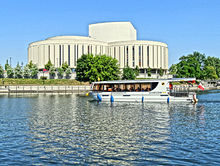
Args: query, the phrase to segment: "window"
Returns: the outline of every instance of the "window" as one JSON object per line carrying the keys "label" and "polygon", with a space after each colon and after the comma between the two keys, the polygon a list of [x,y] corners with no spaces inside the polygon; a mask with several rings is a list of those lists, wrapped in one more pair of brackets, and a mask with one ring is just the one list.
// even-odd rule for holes
{"label": "window", "polygon": [[68,45],[68,64],[70,67],[70,45]]}
{"label": "window", "polygon": [[76,55],[76,45],[74,45],[74,66],[76,66],[76,60],[77,62]]}
{"label": "window", "polygon": [[59,63],[60,61],[59,65],[61,66],[61,55],[62,57],[61,52],[62,54],[61,49],[61,45],[59,45]]}
{"label": "window", "polygon": [[147,65],[149,68],[149,46],[147,46]]}
{"label": "window", "polygon": [[127,65],[128,67],[128,45],[126,48],[126,53]]}
{"label": "window", "polygon": [[119,45],[119,65],[121,65],[121,50]]}
{"label": "window", "polygon": [[50,44],[48,47],[48,59],[50,62]]}
{"label": "window", "polygon": [[135,66],[135,46],[132,46],[132,62],[134,68]]}
{"label": "window", "polygon": [[88,54],[90,54],[90,46],[88,46]]}
{"label": "window", "polygon": [[64,45],[62,45],[62,65],[64,62]]}
{"label": "window", "polygon": [[116,48],[114,46],[114,58],[116,58]]}
{"label": "window", "polygon": [[139,46],[139,67],[143,66],[141,64],[141,46]]}

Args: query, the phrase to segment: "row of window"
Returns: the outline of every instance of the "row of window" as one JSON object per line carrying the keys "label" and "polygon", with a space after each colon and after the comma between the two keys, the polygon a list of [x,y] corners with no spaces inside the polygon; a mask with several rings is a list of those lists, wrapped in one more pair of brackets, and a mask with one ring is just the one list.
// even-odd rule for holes
{"label": "row of window", "polygon": [[[167,60],[166,61],[167,56],[166,54],[166,50],[159,46],[153,46],[152,49],[152,54],[157,57],[156,58],[149,59],[150,51],[149,46],[145,46],[141,45],[142,46],[138,46],[138,54],[139,55],[135,54],[135,46],[132,46],[132,64],[131,62],[132,66],[130,67],[135,67],[135,56],[138,56],[138,63],[139,67],[143,67],[144,57],[144,53],[142,52],[146,51],[147,66],[149,66],[151,59],[152,64],[159,64],[159,58],[161,66],[163,61],[164,65],[165,64]],[[50,45],[48,45],[48,60],[54,59],[54,64],[62,66],[61,65],[65,62],[64,55],[64,49],[65,49],[64,45],[59,45],[59,60],[51,57],[51,49],[52,49]],[[116,57],[117,53],[116,47],[113,47],[113,51],[112,53],[110,48],[109,50],[109,54],[113,57],[118,59],[120,65],[122,63],[122,59],[121,50],[122,47],[118,47],[118,58]],[[94,46],[88,45],[87,48],[85,47],[87,46],[82,45],[81,50],[81,54],[87,53],[89,54],[93,52],[93,48],[95,52],[97,55],[97,46]],[[129,46],[124,46],[124,66],[129,66]],[[74,57],[74,66],[76,66],[77,59],[82,55],[79,55],[79,45],[73,45]],[[67,62],[70,67],[71,63],[71,45],[68,45],[67,50],[68,60]],[[103,53],[103,46],[100,46],[99,53],[99,54]],[[54,58],[55,56],[55,46],[54,48]],[[88,52],[85,52],[85,48],[86,50]],[[162,58],[162,54],[164,55]],[[40,52],[38,51],[37,51],[38,53]],[[159,51],[160,52],[160,56],[159,53]],[[161,57],[160,59],[159,56]],[[156,53],[155,51],[156,49]],[[113,52],[113,56],[112,54]],[[56,64],[55,62],[56,60]]]}

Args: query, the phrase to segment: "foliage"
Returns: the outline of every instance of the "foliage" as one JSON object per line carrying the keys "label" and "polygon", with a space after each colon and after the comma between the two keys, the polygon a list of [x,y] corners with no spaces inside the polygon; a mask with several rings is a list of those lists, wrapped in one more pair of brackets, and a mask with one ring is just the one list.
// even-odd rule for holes
{"label": "foliage", "polygon": [[179,58],[180,62],[177,65],[177,77],[196,77],[198,79],[202,79],[203,77],[203,70],[202,72],[204,65],[205,59],[205,55],[198,52],[193,52],[193,54],[190,54],[186,56],[183,56]]}
{"label": "foliage", "polygon": [[61,79],[62,78],[64,74],[64,69],[62,67],[59,67],[58,69],[57,67],[58,75]]}
{"label": "foliage", "polygon": [[14,70],[15,79],[16,78],[22,78],[23,76],[23,72],[22,68],[19,64],[18,62],[17,65]]}
{"label": "foliage", "polygon": [[91,54],[87,54],[89,55],[82,55],[81,58],[79,58],[77,62],[76,73],[77,74],[76,79],[80,81],[87,81],[91,82],[101,80],[99,81],[115,80],[119,79],[119,75],[120,73],[118,63],[118,61],[109,56],[103,55],[98,55],[94,56]]}
{"label": "foliage", "polygon": [[52,66],[50,66],[49,72],[50,76],[54,77],[55,75],[56,68],[55,68],[53,64]]}
{"label": "foliage", "polygon": [[28,65],[30,72],[31,79],[32,78],[36,78],[39,71],[37,65],[33,64],[32,61],[28,64]]}
{"label": "foliage", "polygon": [[205,66],[204,69],[205,73],[204,74],[204,79],[218,79],[218,74],[217,76],[216,71],[214,67],[214,66]]}
{"label": "foliage", "polygon": [[9,78],[13,78],[14,77],[14,73],[13,68],[9,65],[5,68],[7,68],[6,73],[7,71],[7,77]]}
{"label": "foliage", "polygon": [[123,69],[122,79],[125,80],[132,80],[136,79],[136,78],[139,74],[139,67],[138,69],[137,65],[135,69],[133,69],[128,66],[127,67]]}
{"label": "foliage", "polygon": [[7,70],[10,66],[8,62],[8,60],[6,60],[5,68],[6,72]]}
{"label": "foliage", "polygon": [[45,69],[49,71],[50,69],[53,65],[51,62],[51,61],[50,59],[46,65],[45,64]]}
{"label": "foliage", "polygon": [[68,67],[65,72],[66,74],[67,79],[68,78],[72,72],[70,68],[71,67]]}
{"label": "foliage", "polygon": [[0,64],[0,78],[4,78],[4,70],[2,66]]}
{"label": "foliage", "polygon": [[65,73],[66,71],[69,67],[66,61],[63,65],[62,63],[62,67],[64,71]]}
{"label": "foliage", "polygon": [[172,64],[170,68],[169,69],[169,73],[175,75],[177,72],[177,64]]}
{"label": "foliage", "polygon": [[28,66],[29,65],[25,65],[23,71],[23,77],[26,78],[30,78],[30,70]]}
{"label": "foliage", "polygon": [[[206,60],[205,61],[205,66],[213,66],[215,70],[218,77],[219,79],[220,77],[220,58],[212,57],[208,56]],[[207,68],[206,69],[207,71]]]}
{"label": "foliage", "polygon": [[[26,79],[20,78],[22,79],[7,78],[2,79],[0,79],[0,85],[3,85],[3,80],[4,80],[4,85],[42,85],[42,80],[40,79]],[[63,79],[48,79],[44,81],[44,84],[47,85],[89,85],[89,83],[87,82],[83,83],[85,82],[80,82],[75,80]]]}
{"label": "foliage", "polygon": [[164,73],[164,70],[160,67],[159,71],[159,75],[162,77]]}
{"label": "foliage", "polygon": [[148,67],[147,72],[148,77],[151,77],[151,68],[149,68]]}
{"label": "foliage", "polygon": [[171,74],[177,74],[177,77],[195,77],[198,79],[216,79],[220,78],[220,59],[215,57],[210,57],[209,55],[206,59],[205,55],[198,52],[194,52],[193,54],[190,54],[186,56],[181,56],[183,57],[179,58],[180,62],[171,66],[169,70],[170,72],[171,70]]}

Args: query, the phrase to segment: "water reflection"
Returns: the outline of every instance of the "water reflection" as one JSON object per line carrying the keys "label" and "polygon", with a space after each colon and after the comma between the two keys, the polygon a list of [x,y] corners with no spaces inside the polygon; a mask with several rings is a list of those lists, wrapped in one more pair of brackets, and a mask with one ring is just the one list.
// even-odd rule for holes
{"label": "water reflection", "polygon": [[[204,164],[207,162],[215,164],[218,160],[216,156],[220,154],[217,150],[220,146],[217,140],[220,134],[219,129],[217,131],[219,116],[214,116],[212,111],[217,112],[216,107],[210,108],[206,104],[202,103],[197,105],[163,104],[135,103],[137,104],[121,103],[113,103],[113,105],[106,103],[89,102],[87,98],[74,95],[33,95],[26,98],[12,97],[0,97],[0,108],[7,108],[9,112],[14,113],[14,118],[18,122],[13,122],[8,115],[8,120],[18,127],[17,133],[20,137],[16,140],[23,142],[16,148],[21,152],[17,154],[21,162],[28,164],[41,164],[45,165],[52,164],[97,164],[105,165],[107,164],[116,165],[157,164],[155,165],[168,164]],[[5,111],[0,113],[0,116],[5,118]],[[1,147],[0,151],[5,148],[4,144],[0,142]],[[3,132],[6,133],[6,129],[11,127],[6,125]],[[0,121],[4,126],[7,121]],[[10,151],[3,151],[6,155]],[[8,157],[8,161],[13,160]],[[19,117],[23,117],[20,121]],[[7,107],[8,103],[11,106]]]}

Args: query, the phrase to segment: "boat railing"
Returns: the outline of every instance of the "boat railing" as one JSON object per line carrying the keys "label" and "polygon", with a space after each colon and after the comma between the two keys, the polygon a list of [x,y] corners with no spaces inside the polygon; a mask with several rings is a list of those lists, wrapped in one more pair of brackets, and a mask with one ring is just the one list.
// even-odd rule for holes
{"label": "boat railing", "polygon": [[189,87],[186,87],[182,86],[180,87],[174,87],[174,88],[170,90],[170,96],[179,97],[189,97]]}

